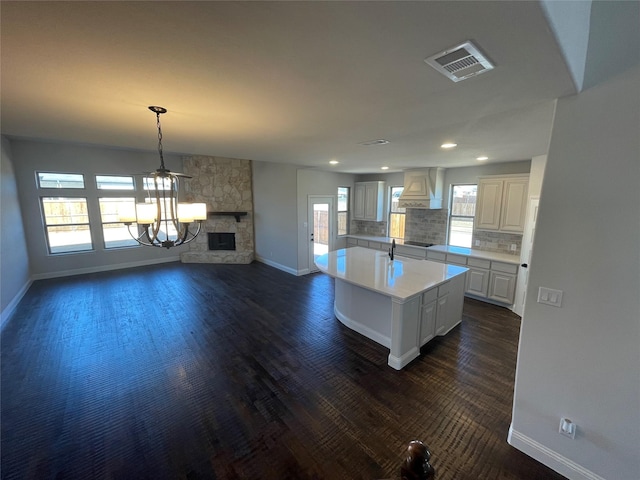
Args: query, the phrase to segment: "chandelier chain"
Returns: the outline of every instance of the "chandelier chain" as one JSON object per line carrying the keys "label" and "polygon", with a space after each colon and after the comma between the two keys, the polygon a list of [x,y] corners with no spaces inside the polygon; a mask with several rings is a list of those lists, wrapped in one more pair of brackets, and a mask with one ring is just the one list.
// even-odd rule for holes
{"label": "chandelier chain", "polygon": [[160,170],[165,170],[164,158],[163,157],[162,138],[162,134],[160,118],[160,112],[156,112],[157,119],[158,137],[158,150],[161,162]]}

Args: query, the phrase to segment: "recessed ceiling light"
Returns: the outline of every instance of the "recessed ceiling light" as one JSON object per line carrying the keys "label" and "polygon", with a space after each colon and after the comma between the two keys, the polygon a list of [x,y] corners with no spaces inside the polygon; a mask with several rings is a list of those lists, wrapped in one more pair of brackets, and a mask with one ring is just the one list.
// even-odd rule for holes
{"label": "recessed ceiling light", "polygon": [[387,140],[383,139],[375,139],[377,140],[372,140],[364,142],[361,142],[360,145],[367,146],[374,146],[385,145],[391,143]]}
{"label": "recessed ceiling light", "polygon": [[488,157],[486,156],[480,156],[476,158],[476,160],[481,161],[488,160]]}
{"label": "recessed ceiling light", "polygon": [[455,143],[445,143],[441,145],[441,148],[446,149],[450,149],[455,147],[458,145]]}
{"label": "recessed ceiling light", "polygon": [[390,168],[387,166],[383,166],[382,165],[381,170],[387,170]]}
{"label": "recessed ceiling light", "polygon": [[339,163],[340,162],[336,160],[332,160],[328,162],[331,163],[329,164],[335,165]]}

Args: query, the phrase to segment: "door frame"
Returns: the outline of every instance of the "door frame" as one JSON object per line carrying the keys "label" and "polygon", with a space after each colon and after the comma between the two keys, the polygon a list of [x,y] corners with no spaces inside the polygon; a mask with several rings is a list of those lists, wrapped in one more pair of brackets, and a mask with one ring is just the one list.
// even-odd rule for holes
{"label": "door frame", "polygon": [[328,210],[329,212],[328,225],[329,229],[328,236],[328,247],[329,251],[333,250],[336,238],[337,222],[337,195],[308,195],[306,240],[307,248],[308,271],[311,273],[319,271],[314,262],[314,254],[313,243],[311,240],[311,236],[314,226],[314,215],[313,204],[329,204]]}
{"label": "door frame", "polygon": [[534,204],[539,207],[540,196],[529,196],[527,206],[527,212],[523,234],[520,259],[520,264],[527,263],[526,271],[523,270],[524,267],[519,267],[518,271],[514,304],[512,311],[521,317],[523,316],[526,304],[526,295],[528,287],[528,281],[531,265],[531,256],[534,245],[535,238],[535,227],[537,219],[532,218]]}

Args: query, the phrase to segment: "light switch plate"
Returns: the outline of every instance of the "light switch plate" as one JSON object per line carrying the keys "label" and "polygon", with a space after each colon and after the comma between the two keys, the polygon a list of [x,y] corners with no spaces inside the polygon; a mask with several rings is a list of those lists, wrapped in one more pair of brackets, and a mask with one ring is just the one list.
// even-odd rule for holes
{"label": "light switch plate", "polygon": [[537,302],[557,307],[561,307],[562,301],[563,291],[559,290],[552,289],[544,287],[539,287]]}

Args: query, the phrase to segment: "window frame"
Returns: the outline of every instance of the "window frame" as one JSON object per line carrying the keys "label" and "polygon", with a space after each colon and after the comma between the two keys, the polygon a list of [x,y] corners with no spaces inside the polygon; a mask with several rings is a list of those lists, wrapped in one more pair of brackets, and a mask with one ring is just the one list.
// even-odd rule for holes
{"label": "window frame", "polygon": [[[130,233],[129,228],[134,228],[138,229],[136,222],[133,222],[131,227],[126,226],[122,221],[105,221],[102,207],[103,205],[103,200],[109,201],[110,200],[130,200],[134,209],[135,209],[136,199],[135,194],[129,197],[125,197],[109,195],[99,196],[97,198],[99,210],[103,246],[104,250],[110,250],[135,247],[141,246],[128,232],[127,234],[128,238],[126,240],[132,242],[121,245],[108,246],[107,236],[105,233],[105,225],[121,225],[123,229],[127,229]],[[115,190],[109,189],[105,191],[113,192]],[[134,193],[136,191],[125,190]]]}
{"label": "window frame", "polygon": [[[89,200],[87,196],[79,196],[59,195],[55,196],[49,195],[39,195],[42,223],[46,241],[47,249],[49,255],[61,255],[86,253],[95,251],[95,247],[94,243],[93,234],[91,227],[91,217],[89,213]],[[45,204],[45,199],[83,200],[85,207],[87,213],[82,216],[86,216],[87,222],[55,223],[48,223],[48,219]],[[78,250],[53,251],[52,241],[49,228],[54,227],[79,227],[77,226],[86,227],[89,236],[90,248],[86,248]],[[59,190],[54,187],[53,190]]]}
{"label": "window frame", "polygon": [[[388,215],[387,236],[391,238],[397,239],[404,240],[406,231],[406,208],[398,208],[398,210],[404,210],[401,212],[393,209],[393,197],[394,189],[400,189],[400,197],[404,189],[404,185],[390,185],[389,188]],[[392,215],[398,215],[402,216],[404,220],[401,222],[403,226],[402,236],[392,236]]]}
{"label": "window frame", "polygon": [[[350,229],[350,203],[351,191],[350,187],[346,186],[339,186],[337,190],[336,214],[337,229],[336,227],[337,237],[349,235]],[[340,190],[345,188],[346,192],[346,210],[340,210]],[[346,214],[346,224],[345,233],[340,233],[340,213]]]}
{"label": "window frame", "polygon": [[[449,209],[447,223],[447,246],[456,246],[466,248],[472,248],[473,237],[473,233],[475,226],[475,218],[477,203],[477,197],[478,183],[457,183],[455,184],[451,184],[450,192],[449,205],[448,204]],[[454,195],[456,187],[476,187],[476,200],[474,208],[474,215],[454,215],[453,210]],[[454,219],[471,219],[471,237],[469,246],[463,245],[455,245],[451,243],[453,222]]]}

